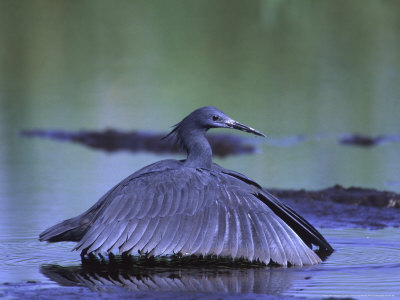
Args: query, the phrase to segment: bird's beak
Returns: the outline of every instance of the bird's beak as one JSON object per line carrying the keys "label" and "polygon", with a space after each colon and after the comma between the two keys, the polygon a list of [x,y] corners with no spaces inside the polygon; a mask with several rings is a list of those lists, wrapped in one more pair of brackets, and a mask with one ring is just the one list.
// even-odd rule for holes
{"label": "bird's beak", "polygon": [[266,137],[264,134],[252,128],[242,124],[236,121],[232,120],[229,120],[224,123],[230,128],[231,128],[254,134],[259,136]]}

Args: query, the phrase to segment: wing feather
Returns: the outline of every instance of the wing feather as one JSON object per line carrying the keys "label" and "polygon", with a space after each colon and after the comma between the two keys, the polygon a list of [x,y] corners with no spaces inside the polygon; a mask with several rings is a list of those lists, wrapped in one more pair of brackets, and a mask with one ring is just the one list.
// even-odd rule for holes
{"label": "wing feather", "polygon": [[252,261],[254,256],[254,244],[251,226],[248,213],[249,211],[249,200],[248,196],[239,191],[234,190],[232,194],[236,202],[241,203],[241,209],[238,209],[238,215],[240,227],[241,237],[241,244],[240,251],[236,256],[242,256]]}
{"label": "wing feather", "polygon": [[125,196],[124,194],[119,194],[121,195],[117,195],[114,201],[110,202],[109,206],[107,208],[107,216],[103,215],[105,214],[101,214],[104,223],[109,223],[114,221],[118,221],[120,219],[124,219],[124,215],[127,210],[122,210],[121,211],[120,206],[127,207],[129,207],[130,198]]}
{"label": "wing feather", "polygon": [[177,212],[181,203],[181,200],[179,196],[180,191],[177,189],[179,189],[179,185],[178,187],[171,186],[172,194],[172,198],[170,199],[172,202],[171,208],[169,212],[169,215],[174,216],[172,215],[176,215]]}
{"label": "wing feather", "polygon": [[107,227],[101,227],[99,228],[94,228],[92,233],[92,237],[91,241],[93,240],[93,242],[88,242],[85,244],[83,248],[86,249],[87,247],[87,252],[89,253],[98,249],[98,248],[101,244],[106,238],[106,237],[103,233],[108,231],[109,228]]}
{"label": "wing feather", "polygon": [[180,242],[184,232],[184,230],[187,225],[186,220],[182,217],[184,216],[175,216],[180,219],[180,221],[179,226],[175,235],[165,252],[166,253],[176,253],[180,251],[181,251],[181,247],[178,246],[179,242]]}
{"label": "wing feather", "polygon": [[[224,211],[223,210],[224,215],[220,214],[220,223],[225,223],[225,225],[221,225],[220,228],[225,228],[225,231],[223,235],[223,241],[221,244],[222,249],[219,251],[219,255],[222,256],[231,256],[230,249],[230,238],[232,233],[230,232],[235,228],[231,228],[230,225],[231,213],[230,215],[229,209],[230,205],[222,205],[219,207],[223,207]],[[227,199],[226,197],[228,196],[224,187],[219,189],[218,199]],[[222,239],[222,230],[220,233]]]}
{"label": "wing feather", "polygon": [[[120,189],[118,189],[111,195],[118,199],[119,195],[123,197],[117,201],[115,198],[109,199],[111,203],[107,205],[113,204],[118,208],[120,212],[117,218],[125,218],[129,219],[138,218],[142,218],[146,213],[149,209],[150,204],[151,205],[150,201],[144,201],[146,198],[146,192],[150,185],[141,178],[129,181],[123,185]],[[107,218],[109,214],[103,211],[103,218]],[[116,194],[116,196],[113,195]]]}
{"label": "wing feather", "polygon": [[119,221],[115,224],[109,226],[113,226],[113,228],[110,233],[109,235],[101,247],[100,251],[110,251],[111,249],[116,243],[119,238],[126,229],[128,225],[128,221],[126,220],[122,220],[124,221]]}
{"label": "wing feather", "polygon": [[251,261],[253,260],[254,256],[254,239],[250,221],[248,213],[244,211],[240,211],[239,215],[241,227],[242,237],[242,247],[244,250],[243,252],[245,253],[244,257]]}
{"label": "wing feather", "polygon": [[299,266],[319,263],[321,260],[315,252],[311,250],[295,232],[285,223],[281,219],[277,219],[281,226],[286,231],[289,238],[289,242],[291,242],[291,248],[286,249],[288,253],[289,249],[294,249],[291,251],[296,251],[298,258],[295,258],[291,263]]}
{"label": "wing feather", "polygon": [[258,215],[262,224],[264,228],[264,232],[266,236],[266,240],[268,241],[269,245],[271,260],[281,265],[286,266],[287,264],[287,260],[286,256],[284,252],[283,246],[276,231],[270,222],[271,216],[269,216],[263,213],[258,214]]}
{"label": "wing feather", "polygon": [[170,254],[176,245],[177,241],[179,238],[180,234],[180,230],[183,226],[183,222],[182,218],[176,217],[175,218],[171,218],[170,221],[168,225],[168,229],[163,237],[163,239],[157,246],[155,250],[155,253],[159,253],[160,255],[169,254]]}
{"label": "wing feather", "polygon": [[190,202],[187,207],[185,213],[191,216],[192,216],[199,211],[200,194],[199,189],[194,185],[193,184],[193,188],[187,189],[188,193],[188,199]]}
{"label": "wing feather", "polygon": [[162,193],[162,189],[163,185],[156,186],[156,189],[155,189],[151,207],[146,217],[155,218],[160,216],[160,212],[162,208],[164,202],[166,202],[164,198],[164,194]]}
{"label": "wing feather", "polygon": [[218,222],[217,227],[217,232],[215,233],[215,237],[212,245],[210,251],[216,255],[220,255],[223,250],[225,242],[226,230],[227,230],[226,225],[226,209],[223,205],[218,205],[218,215],[216,219],[216,222]]}
{"label": "wing feather", "polygon": [[136,221],[134,222],[131,220],[129,220],[123,232],[119,235],[117,240],[114,244],[112,248],[111,247],[110,252],[123,253],[121,252],[120,251],[120,247],[121,248],[123,244],[125,244],[133,232],[135,230],[138,223]]}
{"label": "wing feather", "polygon": [[[112,224],[114,225],[108,225],[99,236],[96,240],[90,247],[88,250],[88,252],[93,252],[97,253],[101,252],[105,252],[109,249],[103,249],[103,246],[107,245],[105,244],[107,240],[110,236],[113,230],[119,226],[119,224],[117,223]],[[110,247],[107,248],[111,248],[112,244]]]}
{"label": "wing feather", "polygon": [[151,220],[152,219],[148,218],[146,219],[142,219],[136,220],[137,224],[134,230],[127,240],[120,248],[120,253],[131,253],[136,244],[139,242]]}
{"label": "wing feather", "polygon": [[215,253],[214,251],[210,251],[217,237],[218,225],[218,213],[219,211],[217,205],[213,205],[209,207],[208,206],[209,214],[209,220],[204,229],[203,229],[205,233],[204,236],[203,242],[199,250],[198,250],[202,255],[206,255],[210,253]]}
{"label": "wing feather", "polygon": [[192,254],[193,252],[193,246],[199,236],[201,231],[203,230],[202,226],[205,214],[203,213],[199,213],[194,215],[191,217],[191,228],[190,239],[187,240],[181,249],[182,253],[187,254]]}
{"label": "wing feather", "polygon": [[201,252],[199,250],[201,247],[205,237],[205,232],[204,227],[208,224],[210,216],[210,210],[205,208],[202,214],[202,220],[200,224],[200,229],[198,232],[197,236],[194,240],[194,242],[190,245],[189,250],[192,254],[201,254]]}
{"label": "wing feather", "polygon": [[152,237],[155,232],[155,231],[160,220],[159,218],[155,219],[156,218],[151,218],[145,229],[141,235],[141,236],[135,245],[130,251],[130,253],[135,253],[136,251],[140,251],[144,253],[149,252],[153,249],[146,249],[145,246],[149,241]]}
{"label": "wing feather", "polygon": [[152,205],[152,199],[147,196],[148,195],[143,195],[143,199],[138,197],[142,195],[138,195],[136,196],[139,201],[136,201],[137,203],[140,202],[140,206],[139,210],[135,216],[133,217],[140,220],[141,219],[147,218],[148,215]]}
{"label": "wing feather", "polygon": [[229,234],[227,242],[227,256],[231,256],[233,258],[237,257],[237,255],[239,240],[238,224],[238,220],[236,215],[236,211],[232,209],[228,209],[228,220]]}
{"label": "wing feather", "polygon": [[168,228],[168,224],[172,221],[168,218],[160,218],[157,225],[156,229],[155,229],[153,234],[143,248],[145,252],[146,250],[151,255],[160,255],[160,253],[156,253],[156,249],[157,245],[159,245],[163,238],[167,239],[165,236],[165,232],[166,232]]}
{"label": "wing feather", "polygon": [[249,212],[249,218],[252,225],[253,235],[254,239],[254,259],[264,263],[268,264],[270,260],[270,247],[266,238],[266,236],[264,232],[264,229],[260,223],[260,221],[255,212]]}
{"label": "wing feather", "polygon": [[174,199],[174,194],[173,189],[170,188],[167,184],[168,183],[161,184],[161,186],[164,193],[164,198],[162,208],[160,212],[160,217],[165,217],[174,215],[171,212],[173,207]]}
{"label": "wing feather", "polygon": [[297,250],[290,238],[287,231],[282,227],[277,218],[273,217],[274,218],[270,218],[270,223],[275,230],[275,231],[280,242],[282,246],[282,249],[284,253],[286,261],[296,265],[302,265],[301,259],[298,255]]}
{"label": "wing feather", "polygon": [[[96,227],[97,228],[94,228],[92,227],[77,244],[72,250],[83,251],[89,247],[97,238],[99,234],[99,233],[96,234],[95,232],[100,229]],[[103,226],[100,230],[104,230]]]}
{"label": "wing feather", "polygon": [[182,187],[181,187],[177,196],[177,198],[179,198],[180,199],[178,207],[175,213],[175,214],[180,215],[184,213],[187,209],[188,205],[190,205],[191,199],[188,195],[187,189],[191,187],[187,185]]}
{"label": "wing feather", "polygon": [[191,239],[190,232],[191,234],[192,228],[192,217],[191,217],[187,215],[180,215],[181,221],[182,226],[180,227],[179,234],[176,239],[174,245],[175,243],[175,245],[172,251],[176,253],[181,252],[184,245],[187,241]]}
{"label": "wing feather", "polygon": [[160,239],[157,245],[155,246],[154,251],[154,255],[161,255],[168,254],[167,249],[168,251],[169,247],[174,240],[180,226],[181,218],[174,218],[166,217],[164,218],[165,222],[165,229],[164,233],[160,236]]}

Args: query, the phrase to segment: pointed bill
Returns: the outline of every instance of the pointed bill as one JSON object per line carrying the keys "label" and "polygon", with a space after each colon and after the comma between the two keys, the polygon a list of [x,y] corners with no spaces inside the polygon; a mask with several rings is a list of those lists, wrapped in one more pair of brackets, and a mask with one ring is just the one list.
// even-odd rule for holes
{"label": "pointed bill", "polygon": [[233,120],[228,120],[227,122],[226,120],[226,125],[230,128],[231,128],[254,134],[259,136],[266,137],[263,133],[245,125]]}

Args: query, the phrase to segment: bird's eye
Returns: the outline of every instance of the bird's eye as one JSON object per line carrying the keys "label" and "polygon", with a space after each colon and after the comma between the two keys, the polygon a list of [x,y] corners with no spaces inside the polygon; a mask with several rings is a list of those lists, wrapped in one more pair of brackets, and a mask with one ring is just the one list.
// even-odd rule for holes
{"label": "bird's eye", "polygon": [[219,120],[219,117],[217,115],[213,115],[212,117],[213,121],[215,121]]}

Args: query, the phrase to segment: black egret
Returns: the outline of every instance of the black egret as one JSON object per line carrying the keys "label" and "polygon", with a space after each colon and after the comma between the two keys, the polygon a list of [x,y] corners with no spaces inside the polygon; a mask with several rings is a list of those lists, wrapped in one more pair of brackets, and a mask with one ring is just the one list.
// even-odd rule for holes
{"label": "black egret", "polygon": [[185,255],[214,255],[223,257],[240,258],[267,263],[274,263],[285,266],[290,265],[312,265],[321,262],[321,257],[317,253],[329,254],[334,250],[317,230],[299,215],[248,177],[237,172],[225,169],[212,162],[212,150],[204,134],[211,128],[233,128],[260,136],[265,136],[260,132],[233,120],[215,107],[208,106],[195,110],[175,126],[168,136],[175,138],[187,152],[187,160],[163,160],[142,168],[125,179],[111,189],[96,203],[84,213],[55,225],[41,233],[39,239],[47,242],[72,241],[78,242],[74,250],[82,251],[80,255],[109,253],[118,254],[130,254],[145,253],[151,256],[166,255],[174,253]]}

